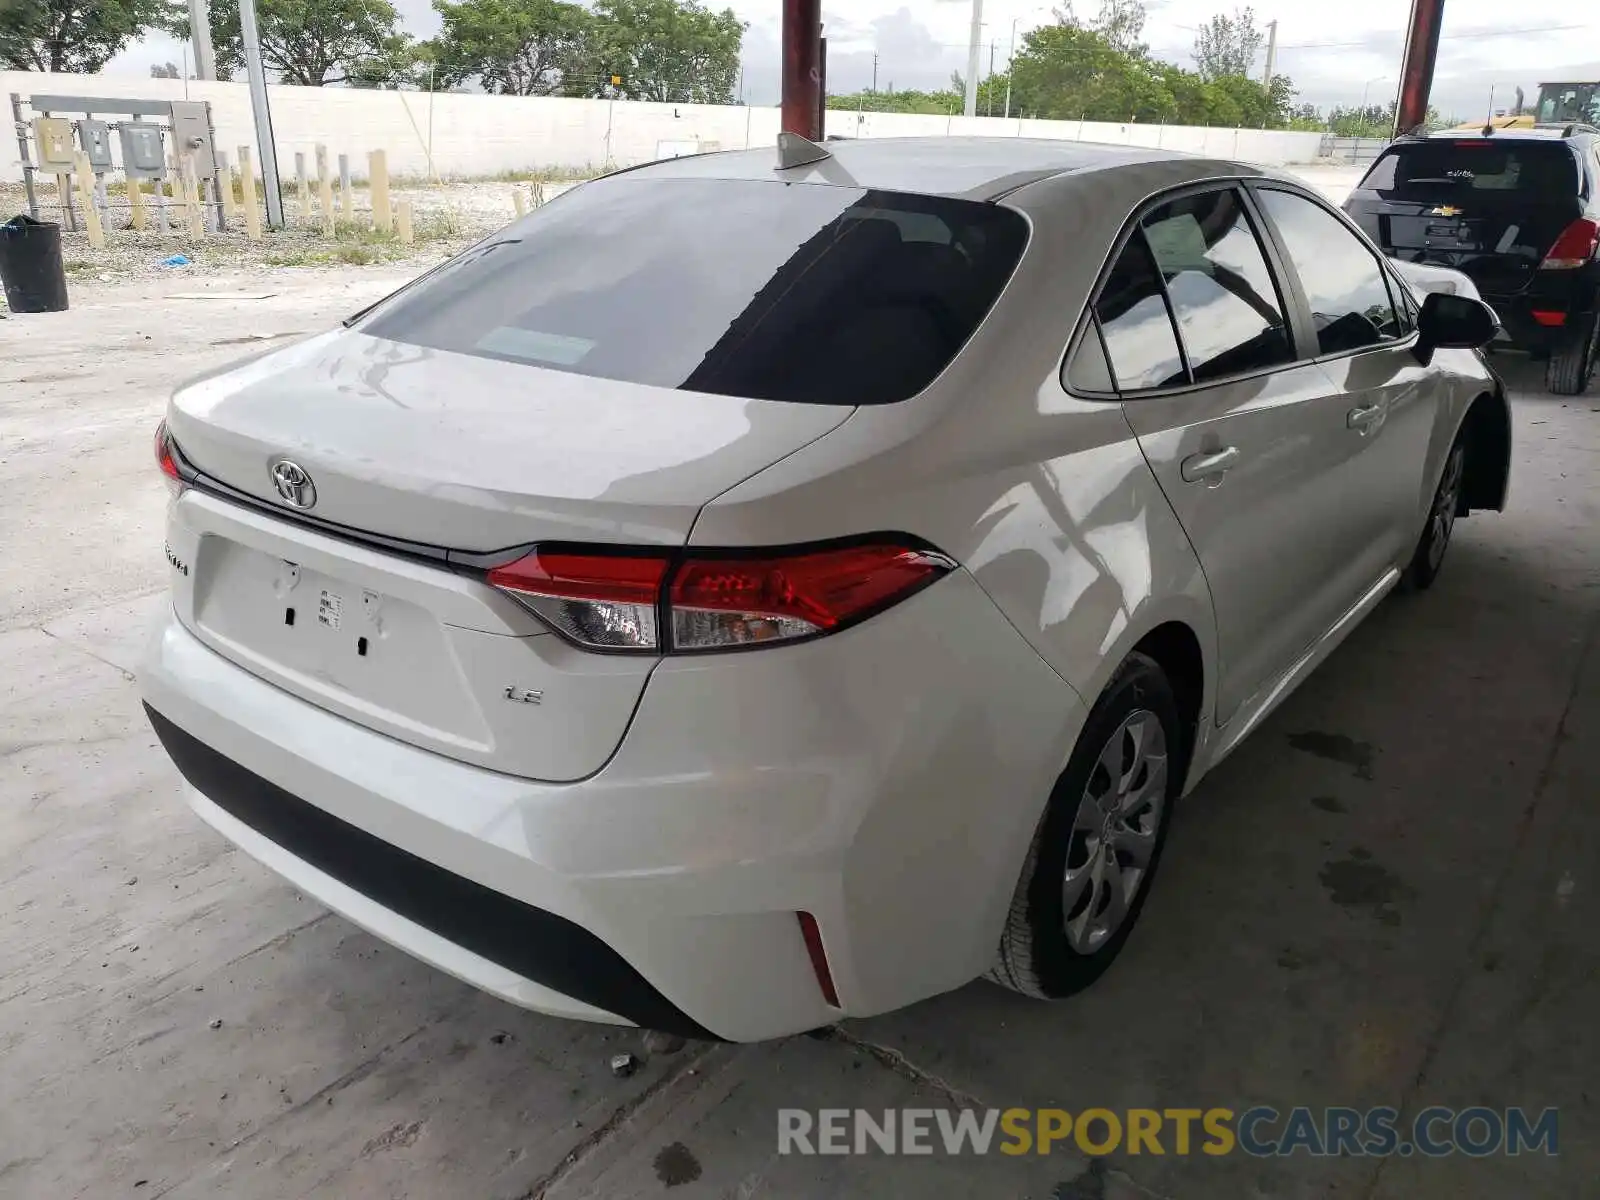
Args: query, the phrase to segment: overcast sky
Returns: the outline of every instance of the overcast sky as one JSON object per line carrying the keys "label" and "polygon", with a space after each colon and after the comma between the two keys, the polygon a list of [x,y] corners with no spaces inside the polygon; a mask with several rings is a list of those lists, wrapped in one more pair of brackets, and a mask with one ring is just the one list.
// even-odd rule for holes
{"label": "overcast sky", "polygon": [[[1600,78],[1600,11],[1568,0],[1448,0],[1434,91],[1434,104],[1447,114],[1473,118],[1487,110],[1491,85],[1509,102],[1514,86],[1523,85],[1531,102],[1538,81],[1559,78]],[[1302,100],[1324,107],[1393,97],[1408,6],[1399,0],[1339,0],[1336,6],[1297,0],[1259,0],[1254,6],[1259,24],[1279,19],[1278,71],[1293,78]],[[828,83],[830,92],[851,92],[871,85],[876,54],[879,87],[934,88],[945,85],[952,71],[965,70],[972,0],[823,0],[829,47]],[[712,0],[713,6],[731,6],[749,25],[744,44],[745,98],[749,103],[775,104],[779,90],[778,0]],[[1149,0],[1146,39],[1157,56],[1190,67],[1195,28],[1215,12],[1232,8],[1231,0]],[[1019,34],[1049,18],[1050,6],[1027,0],[985,0],[982,65],[987,71],[990,40],[994,41],[996,68],[1003,69],[1014,25]],[[179,44],[154,37],[118,57],[109,69],[147,75],[151,63],[179,60]],[[428,0],[395,0],[408,31],[423,38],[439,26]],[[1091,14],[1099,0],[1078,0],[1079,13]]]}

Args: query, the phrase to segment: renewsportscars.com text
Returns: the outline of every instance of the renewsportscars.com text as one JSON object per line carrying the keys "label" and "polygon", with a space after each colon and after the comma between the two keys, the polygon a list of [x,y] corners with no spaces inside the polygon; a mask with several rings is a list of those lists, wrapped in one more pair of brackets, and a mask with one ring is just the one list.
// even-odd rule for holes
{"label": "renewsportscars.com text", "polygon": [[778,1153],[807,1155],[896,1154],[1046,1155],[1058,1148],[1096,1157],[1119,1152],[1134,1155],[1223,1155],[1342,1157],[1419,1155],[1427,1157],[1558,1154],[1559,1110],[1428,1107],[1405,1121],[1395,1108],[1297,1107],[1284,1112],[1263,1105],[1238,1111],[1223,1107],[1113,1110],[1093,1107],[1075,1113],[1064,1109],[779,1109],[778,1114]]}

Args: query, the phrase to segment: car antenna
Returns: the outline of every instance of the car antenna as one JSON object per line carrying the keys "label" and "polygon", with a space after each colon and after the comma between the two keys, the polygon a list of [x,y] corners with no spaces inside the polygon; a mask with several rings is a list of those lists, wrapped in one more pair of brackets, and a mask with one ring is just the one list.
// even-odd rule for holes
{"label": "car antenna", "polygon": [[815,163],[832,157],[831,152],[824,147],[800,135],[785,131],[779,133],[777,142],[778,160],[777,170],[785,170]]}

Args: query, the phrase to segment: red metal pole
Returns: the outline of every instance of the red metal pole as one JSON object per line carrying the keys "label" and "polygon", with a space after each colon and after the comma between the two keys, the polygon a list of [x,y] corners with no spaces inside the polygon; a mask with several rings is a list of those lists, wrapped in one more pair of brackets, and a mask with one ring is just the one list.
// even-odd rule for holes
{"label": "red metal pole", "polygon": [[783,68],[781,126],[783,130],[816,141],[822,136],[818,128],[821,100],[821,0],[784,0],[782,19],[782,46]]}
{"label": "red metal pole", "polygon": [[1409,132],[1426,121],[1429,97],[1437,56],[1445,0],[1413,0],[1401,76],[1394,132],[1396,136]]}
{"label": "red metal pole", "polygon": [[817,110],[816,133],[814,140],[821,141],[826,135],[827,89],[827,38],[822,36],[819,40],[819,77]]}

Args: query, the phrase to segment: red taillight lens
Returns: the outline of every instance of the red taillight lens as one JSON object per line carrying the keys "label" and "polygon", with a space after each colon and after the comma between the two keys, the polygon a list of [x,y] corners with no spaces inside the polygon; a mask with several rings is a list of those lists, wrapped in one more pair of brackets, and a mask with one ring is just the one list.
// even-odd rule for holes
{"label": "red taillight lens", "polygon": [[162,421],[156,429],[154,440],[154,450],[159,469],[163,476],[171,499],[176,500],[184,490],[185,485],[176,461],[172,439],[167,429],[166,422]]}
{"label": "red taillight lens", "polygon": [[1600,242],[1600,224],[1585,218],[1579,218],[1571,223],[1561,234],[1540,265],[1540,269],[1572,269],[1582,267],[1593,260]]}
{"label": "red taillight lens", "polygon": [[155,455],[160,471],[172,480],[181,482],[181,477],[172,452],[172,443],[164,420],[158,424],[155,432],[154,443]]}
{"label": "red taillight lens", "polygon": [[[588,551],[540,550],[487,573],[487,582],[507,592],[574,643],[593,649],[644,652],[697,651],[748,647],[812,637],[842,628],[903,600],[952,569],[952,561],[931,550],[885,541],[806,551],[761,551],[735,556],[719,554],[685,558],[674,565],[664,552],[611,554]],[[667,629],[659,628],[659,614],[666,613]]]}
{"label": "red taillight lens", "polygon": [[662,585],[670,561],[665,555],[613,555],[536,551],[523,558],[488,572],[488,583],[507,592],[572,641],[593,649],[652,651],[660,649],[658,610]]}
{"label": "red taillight lens", "polygon": [[925,551],[892,544],[870,544],[798,554],[741,558],[690,558],[673,575],[669,599],[673,648],[687,650],[709,649],[806,637],[827,632],[869,615],[913,593],[950,569],[948,560]]}

